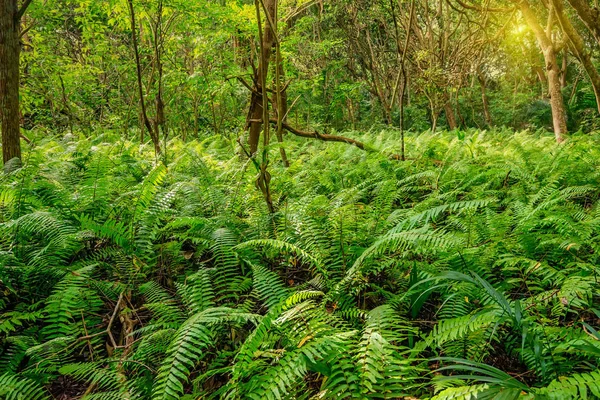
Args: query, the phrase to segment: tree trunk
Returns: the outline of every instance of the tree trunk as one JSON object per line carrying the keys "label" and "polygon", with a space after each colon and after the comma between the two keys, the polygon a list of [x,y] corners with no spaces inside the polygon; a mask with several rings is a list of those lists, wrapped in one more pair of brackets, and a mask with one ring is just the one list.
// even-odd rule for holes
{"label": "tree trunk", "polygon": [[575,100],[575,94],[576,96],[578,86],[582,73],[580,72],[576,77],[574,83],[573,83],[571,92],[568,100],[568,104],[571,105],[572,105],[574,100]]}
{"label": "tree trunk", "polygon": [[404,102],[405,92],[407,87],[408,75],[405,67],[406,55],[408,48],[412,30],[415,7],[415,0],[411,0],[408,25],[406,29],[406,34],[404,46],[401,46],[400,39],[398,22],[395,9],[395,0],[390,0],[391,9],[394,22],[397,51],[399,57],[400,71],[397,78],[392,97],[390,108],[394,107],[396,93],[397,91],[397,87],[401,77],[402,79],[399,96],[399,124],[401,140],[401,160],[405,162],[405,142],[404,119]]}
{"label": "tree trunk", "polygon": [[[540,94],[541,98],[547,98],[547,94],[546,87],[545,87],[548,81],[546,75],[541,67],[537,66],[536,65],[533,69],[536,74],[537,77],[539,82],[540,82],[541,92]],[[518,92],[516,86],[515,88],[515,94]]]}
{"label": "tree trunk", "polygon": [[445,113],[447,122],[450,129],[451,130],[453,130],[457,128],[457,124],[455,114],[449,101],[445,104],[444,109]]}
{"label": "tree trunk", "polygon": [[546,32],[542,27],[527,1],[523,0],[517,3],[527,23],[533,31],[535,35],[544,57],[546,67],[548,87],[548,91],[550,95],[550,100],[555,138],[558,143],[564,142],[564,136],[567,132],[566,115],[561,89],[560,80],[560,69],[557,62],[556,49],[552,40],[553,12],[551,9],[549,14]]}
{"label": "tree trunk", "polygon": [[156,112],[155,123],[155,133],[158,140],[160,130],[162,130],[163,137],[166,147],[166,142],[168,135],[165,114],[165,106],[163,98],[163,71],[162,54],[164,37],[163,39],[163,1],[159,0],[154,31],[154,60],[158,77],[157,80],[157,93],[155,101]]}
{"label": "tree trunk", "polygon": [[561,73],[561,89],[563,89],[566,87],[567,83],[568,62],[568,51],[566,47],[565,48],[563,52],[562,62]]}
{"label": "tree trunk", "polygon": [[482,100],[484,116],[486,124],[491,127],[492,125],[492,121],[491,114],[489,108],[489,103],[486,91],[487,87],[485,79],[480,70],[478,68],[477,73],[477,78],[480,85],[481,91]]}
{"label": "tree trunk", "polygon": [[353,102],[351,98],[347,98],[346,100],[347,108],[349,114],[349,118],[351,122],[351,126],[352,130],[356,130],[356,119],[354,111],[354,106]]}
{"label": "tree trunk", "polygon": [[268,103],[263,100],[264,87],[268,73],[270,60],[275,37],[272,31],[268,26],[268,18],[274,18],[276,15],[276,0],[264,0],[264,5],[269,15],[264,24],[265,30],[262,25],[258,27],[261,33],[262,43],[260,47],[261,51],[258,67],[256,70],[254,90],[252,91],[248,116],[250,128],[248,141],[251,155],[255,155],[258,149],[261,131],[263,127],[263,116],[265,112],[262,105]]}
{"label": "tree trunk", "polygon": [[[276,42],[275,61],[275,67],[276,71],[275,76],[275,87],[276,91],[275,102],[275,108],[277,115],[276,136],[279,143],[280,154],[284,167],[288,168],[290,165],[283,143],[283,123],[286,121],[288,112],[287,97],[287,86],[284,84],[285,80],[285,74],[281,52],[280,43],[278,39]],[[273,31],[273,35],[277,38],[278,26],[278,5],[275,1],[275,12],[271,14],[270,27]]]}
{"label": "tree trunk", "polygon": [[21,159],[19,105],[19,63],[20,47],[19,42],[20,24],[16,0],[0,0],[0,123],[2,134],[3,161],[6,168],[6,163],[13,158]]}
{"label": "tree trunk", "polygon": [[439,115],[439,114],[435,107],[434,106],[433,102],[430,99],[430,105],[431,119],[432,123],[431,132],[435,134],[437,127],[437,122]]}
{"label": "tree trunk", "polygon": [[285,78],[285,77],[281,55],[279,46],[276,47],[276,84],[275,108],[277,115],[276,136],[280,146],[280,154],[284,167],[289,167],[290,165],[283,143],[283,129],[282,125],[287,119],[288,108],[287,101],[287,88],[281,85]]}
{"label": "tree trunk", "polygon": [[549,47],[544,52],[544,56],[546,64],[548,79],[548,83],[552,113],[553,126],[556,140],[560,143],[565,140],[563,136],[567,131],[566,114],[561,89],[559,67],[556,58],[556,53],[554,47]]}
{"label": "tree trunk", "polygon": [[380,81],[378,73],[377,59],[375,55],[369,30],[366,30],[366,39],[369,49],[369,62],[368,68],[372,76],[374,93],[379,100],[382,107],[383,119],[387,125],[392,125],[392,117],[390,104],[388,104],[386,96],[383,89],[383,85]]}
{"label": "tree trunk", "polygon": [[[137,32],[137,26],[135,16],[135,12],[132,0],[127,1],[130,13],[130,24],[132,32],[132,42],[136,66],[137,79],[141,118],[144,126],[145,126],[149,133],[153,142],[156,156],[161,153],[158,131],[155,131],[153,125],[148,117],[145,103],[145,99],[143,91],[142,76],[142,69],[139,54]],[[142,126],[141,141],[143,141],[144,136]]]}

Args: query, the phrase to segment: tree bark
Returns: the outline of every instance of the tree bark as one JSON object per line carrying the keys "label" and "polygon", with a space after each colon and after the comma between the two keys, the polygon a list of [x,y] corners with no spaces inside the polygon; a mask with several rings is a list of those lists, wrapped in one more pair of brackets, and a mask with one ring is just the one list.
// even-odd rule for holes
{"label": "tree bark", "polygon": [[19,43],[20,25],[19,14],[22,14],[17,5],[17,0],[0,0],[0,125],[2,132],[2,143],[3,161],[6,169],[6,163],[14,158],[21,159],[19,104],[19,65],[20,47]]}

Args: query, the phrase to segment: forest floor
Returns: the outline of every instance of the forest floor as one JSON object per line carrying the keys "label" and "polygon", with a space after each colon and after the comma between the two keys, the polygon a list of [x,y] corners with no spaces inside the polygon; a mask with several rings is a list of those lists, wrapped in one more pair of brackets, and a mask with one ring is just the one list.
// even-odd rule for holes
{"label": "forest floor", "polygon": [[550,135],[501,131],[408,135],[406,162],[393,159],[400,149],[397,132],[347,132],[377,150],[364,151],[350,145],[297,139],[285,140],[291,167],[283,168],[276,146],[269,153],[270,191],[275,212],[270,212],[257,182],[258,170],[240,151],[236,140],[218,136],[186,143],[174,138],[167,146],[166,164],[154,160],[152,149],[107,135],[92,139],[43,140],[24,155],[24,167],[0,178],[0,290],[0,399],[5,387],[27,399],[111,399],[248,398],[293,399],[358,397],[458,399],[476,395],[509,398],[574,399],[597,394],[600,362],[600,258],[600,135],[575,136],[558,146]]}

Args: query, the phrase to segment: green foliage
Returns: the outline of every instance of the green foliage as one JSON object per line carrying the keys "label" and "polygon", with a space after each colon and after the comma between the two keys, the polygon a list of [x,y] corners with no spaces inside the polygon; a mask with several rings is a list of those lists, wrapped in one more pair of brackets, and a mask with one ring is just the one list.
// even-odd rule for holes
{"label": "green foliage", "polygon": [[[270,168],[276,213],[270,215],[246,165],[231,153],[229,140],[219,136],[203,142],[172,140],[167,146],[176,157],[166,166],[153,164],[128,141],[113,145],[83,139],[73,144],[44,141],[30,152],[23,167],[0,178],[0,289],[5,295],[0,302],[0,399],[46,399],[66,382],[87,392],[84,399],[157,399],[218,398],[241,399],[379,398],[492,399],[569,399],[598,397],[600,349],[598,262],[600,159],[596,136],[573,137],[566,145],[554,146],[551,138],[522,133],[507,137],[505,132],[408,136],[409,161],[401,162],[341,145],[294,142],[298,150],[289,152],[291,166],[286,169],[276,163]],[[367,141],[390,149],[396,142],[392,134],[364,136]]]}
{"label": "green foliage", "polygon": [[8,374],[0,375],[0,398],[7,400],[42,400],[49,399],[48,393],[38,384],[32,380],[15,375]]}
{"label": "green foliage", "polygon": [[[433,121],[450,128],[449,109],[460,128],[510,127],[514,129],[552,129],[552,114],[544,68],[545,62],[534,35],[518,13],[498,13],[482,16],[477,7],[459,8],[431,15],[432,3],[415,3],[414,25],[424,35],[406,35],[411,3],[375,3],[340,0],[319,4],[303,1],[280,1],[277,20],[287,93],[291,102],[289,121],[321,130],[376,129],[382,126],[400,126],[399,95],[392,90],[406,84],[403,125],[416,133],[431,130]],[[30,5],[27,16],[36,22],[23,38],[21,89],[24,129],[66,133],[68,142],[97,131],[105,138],[115,135],[138,138],[138,106],[136,66],[132,49],[130,17],[126,1],[102,0],[66,0]],[[155,95],[162,93],[168,129],[162,134],[203,139],[212,134],[229,135],[244,126],[249,91],[236,77],[250,82],[256,62],[256,14],[252,2],[242,1],[170,0],[148,4],[137,0],[131,1],[136,16],[138,45],[148,117],[156,117]],[[600,127],[595,95],[574,48],[556,56],[561,69],[563,95],[571,131],[592,132]],[[399,68],[400,47],[407,39],[410,46],[406,49],[405,78]],[[599,66],[592,39],[588,46],[592,63]],[[589,35],[584,26],[577,24],[573,14],[573,24],[584,39]],[[557,43],[567,40],[557,24],[555,34]],[[544,13],[546,8],[539,2],[534,11]],[[95,173],[101,181],[103,167],[99,165]],[[484,35],[490,39],[483,42],[476,39]],[[446,30],[454,34],[444,38]]]}

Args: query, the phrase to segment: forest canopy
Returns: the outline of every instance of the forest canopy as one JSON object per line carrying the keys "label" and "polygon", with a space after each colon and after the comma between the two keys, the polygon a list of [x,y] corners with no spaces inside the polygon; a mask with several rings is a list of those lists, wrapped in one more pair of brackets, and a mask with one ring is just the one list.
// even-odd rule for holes
{"label": "forest canopy", "polygon": [[600,399],[600,244],[600,6],[593,0],[0,0],[0,125],[3,160],[0,175],[0,400],[384,399],[427,400]]}

